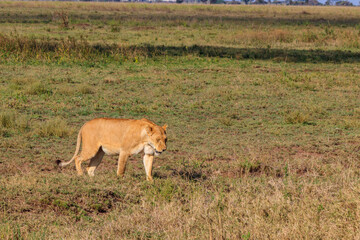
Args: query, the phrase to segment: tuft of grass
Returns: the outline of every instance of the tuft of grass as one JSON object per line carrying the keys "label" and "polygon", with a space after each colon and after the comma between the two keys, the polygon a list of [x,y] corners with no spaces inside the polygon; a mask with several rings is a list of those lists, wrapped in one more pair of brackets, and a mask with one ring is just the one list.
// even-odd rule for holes
{"label": "tuft of grass", "polygon": [[0,113],[0,126],[4,128],[11,128],[15,126],[16,126],[15,115],[15,113],[11,112],[4,112]]}
{"label": "tuft of grass", "polygon": [[30,122],[29,117],[24,115],[21,115],[16,117],[16,125],[17,129],[21,130],[22,131],[29,130],[30,128]]}
{"label": "tuft of grass", "polygon": [[93,94],[95,92],[92,87],[91,87],[88,85],[85,84],[81,85],[78,89],[78,91],[82,94]]}
{"label": "tuft of grass", "polygon": [[28,79],[29,78],[14,78],[10,80],[10,88],[16,90],[21,90],[28,85],[34,82],[32,78]]}
{"label": "tuft of grass", "polygon": [[18,130],[23,132],[24,131],[29,129],[30,127],[30,122],[28,117],[24,115],[19,114],[15,114],[15,112],[9,111],[5,111],[0,113],[0,128],[4,129],[2,130],[4,134],[9,133],[9,130]]}
{"label": "tuft of grass", "polygon": [[293,111],[291,112],[290,112],[285,115],[285,119],[286,123],[293,124],[304,124],[308,123],[310,117],[309,114],[303,113],[305,112],[297,111]]}
{"label": "tuft of grass", "polygon": [[120,32],[120,27],[118,26],[111,26],[111,32]]}
{"label": "tuft of grass", "polygon": [[346,129],[359,129],[360,127],[360,122],[359,118],[355,119],[346,118],[341,121],[341,125]]}
{"label": "tuft of grass", "polygon": [[219,119],[218,118],[218,122],[219,122],[224,125],[227,126],[232,126],[234,123],[234,121],[232,117],[223,117]]}
{"label": "tuft of grass", "polygon": [[31,84],[30,84],[26,90],[25,93],[32,95],[39,95],[48,94],[52,94],[52,91],[49,86],[41,82],[35,82]]}
{"label": "tuft of grass", "polygon": [[66,137],[72,134],[74,130],[69,126],[68,125],[65,120],[58,118],[53,118],[55,119],[51,119],[39,124],[38,125],[37,129],[35,131],[39,136],[44,137],[53,137],[51,136],[59,137],[61,138]]}
{"label": "tuft of grass", "polygon": [[237,163],[238,172],[241,174],[257,173],[257,172],[261,171],[261,163],[258,161],[250,161],[246,159],[245,161],[241,161]]}
{"label": "tuft of grass", "polygon": [[69,96],[74,95],[74,94],[76,90],[77,89],[75,89],[71,86],[63,85],[65,86],[59,86],[61,87],[57,88],[57,93],[61,94],[62,95]]}
{"label": "tuft of grass", "polygon": [[310,43],[316,42],[318,39],[318,35],[315,33],[311,31],[305,31],[307,32],[303,33],[303,39],[302,37],[303,42]]}

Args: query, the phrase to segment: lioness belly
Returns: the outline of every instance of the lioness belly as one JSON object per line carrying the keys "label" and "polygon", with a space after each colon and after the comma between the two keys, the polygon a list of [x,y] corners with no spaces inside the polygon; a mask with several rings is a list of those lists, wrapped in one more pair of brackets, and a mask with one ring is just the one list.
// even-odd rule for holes
{"label": "lioness belly", "polygon": [[106,155],[118,155],[119,153],[120,152],[109,148],[107,148],[103,146],[102,147],[103,152],[104,151]]}

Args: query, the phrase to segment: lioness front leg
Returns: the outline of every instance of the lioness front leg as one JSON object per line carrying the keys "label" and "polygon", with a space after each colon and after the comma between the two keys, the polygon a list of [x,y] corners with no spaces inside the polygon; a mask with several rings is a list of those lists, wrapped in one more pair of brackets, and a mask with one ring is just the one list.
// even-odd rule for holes
{"label": "lioness front leg", "polygon": [[123,153],[121,152],[119,156],[118,162],[118,166],[117,175],[123,177],[125,171],[127,159],[128,159],[129,155],[128,153]]}
{"label": "lioness front leg", "polygon": [[145,154],[143,158],[143,161],[145,169],[146,175],[146,179],[147,181],[151,181],[151,182],[153,181],[152,174],[152,168],[154,156],[155,155]]}

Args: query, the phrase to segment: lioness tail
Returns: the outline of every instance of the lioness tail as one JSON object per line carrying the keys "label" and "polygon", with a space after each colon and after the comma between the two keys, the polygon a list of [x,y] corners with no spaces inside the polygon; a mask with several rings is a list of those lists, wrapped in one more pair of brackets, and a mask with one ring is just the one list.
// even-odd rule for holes
{"label": "lioness tail", "polygon": [[80,149],[81,140],[81,136],[82,128],[81,128],[78,134],[77,141],[76,149],[74,154],[70,161],[66,162],[62,162],[61,160],[57,160],[56,163],[59,167],[63,167],[66,166],[72,162],[78,154]]}

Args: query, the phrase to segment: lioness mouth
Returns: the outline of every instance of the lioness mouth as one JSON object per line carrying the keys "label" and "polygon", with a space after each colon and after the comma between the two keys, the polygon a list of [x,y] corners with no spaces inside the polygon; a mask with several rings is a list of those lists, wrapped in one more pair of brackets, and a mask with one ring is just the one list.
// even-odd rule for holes
{"label": "lioness mouth", "polygon": [[156,155],[158,155],[162,153],[162,152],[157,151],[155,147],[156,146],[152,146],[154,145],[150,143],[149,145],[152,147]]}

